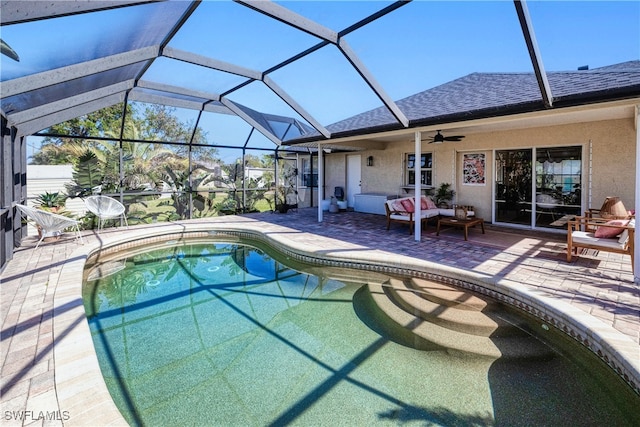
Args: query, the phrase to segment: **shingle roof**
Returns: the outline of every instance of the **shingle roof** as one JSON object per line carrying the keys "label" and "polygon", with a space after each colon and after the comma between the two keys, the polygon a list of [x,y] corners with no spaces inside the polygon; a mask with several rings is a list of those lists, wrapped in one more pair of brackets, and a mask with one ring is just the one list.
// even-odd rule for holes
{"label": "shingle roof", "polygon": [[[534,73],[473,73],[463,77],[397,101],[397,105],[410,120],[410,126],[417,126],[467,120],[479,118],[499,116],[546,109],[541,98],[539,87]],[[548,72],[547,76],[553,97],[553,108],[558,108],[627,98],[640,96],[640,61],[631,61],[591,70],[560,72]],[[401,129],[400,125],[386,108],[380,107],[327,126],[333,137],[347,136],[359,133]],[[321,134],[313,133],[306,136],[304,140],[322,140]]]}

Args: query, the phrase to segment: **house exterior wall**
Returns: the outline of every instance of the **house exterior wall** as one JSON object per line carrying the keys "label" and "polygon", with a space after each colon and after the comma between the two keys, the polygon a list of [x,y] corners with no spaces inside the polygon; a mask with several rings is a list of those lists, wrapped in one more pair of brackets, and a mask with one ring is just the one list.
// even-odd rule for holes
{"label": "house exterior wall", "polygon": [[[422,143],[422,152],[432,151],[434,156],[433,185],[437,186],[443,182],[452,183],[456,192],[455,203],[473,205],[478,215],[488,220],[492,219],[494,170],[494,150],[560,146],[583,146],[582,179],[583,208],[599,208],[607,196],[619,196],[629,210],[635,206],[635,129],[632,119],[620,119],[562,125],[485,133],[468,134],[463,141],[438,144]],[[406,142],[390,143],[385,150],[369,150],[361,152],[363,161],[362,170],[362,192],[372,192],[402,195],[404,154],[414,152],[414,140],[409,136]],[[472,186],[462,185],[462,158],[464,153],[486,153],[486,186]],[[332,154],[327,156],[325,177],[326,189],[332,193],[335,185],[345,185],[345,154]],[[374,156],[374,166],[368,168],[365,163],[368,156]]]}
{"label": "house exterior wall", "polygon": [[329,199],[333,196],[335,187],[337,186],[346,187],[346,155],[341,153],[339,154],[335,153],[325,155],[325,189],[323,199]]}

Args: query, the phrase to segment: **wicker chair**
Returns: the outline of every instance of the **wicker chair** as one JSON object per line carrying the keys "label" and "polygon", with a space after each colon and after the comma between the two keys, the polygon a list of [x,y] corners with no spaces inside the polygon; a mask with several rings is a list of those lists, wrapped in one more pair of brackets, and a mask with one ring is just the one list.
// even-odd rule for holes
{"label": "wicker chair", "polygon": [[76,240],[84,244],[79,228],[79,223],[77,220],[53,213],[19,204],[15,205],[23,216],[30,218],[37,226],[41,228],[41,236],[36,246],[36,250],[45,237],[50,237],[62,232],[68,228],[73,228],[76,234]]}
{"label": "wicker chair", "polygon": [[97,195],[86,197],[85,204],[88,210],[98,218],[98,230],[100,231],[103,227],[105,222],[110,219],[122,218],[127,228],[129,227],[125,213],[125,206],[115,199],[107,196]]}

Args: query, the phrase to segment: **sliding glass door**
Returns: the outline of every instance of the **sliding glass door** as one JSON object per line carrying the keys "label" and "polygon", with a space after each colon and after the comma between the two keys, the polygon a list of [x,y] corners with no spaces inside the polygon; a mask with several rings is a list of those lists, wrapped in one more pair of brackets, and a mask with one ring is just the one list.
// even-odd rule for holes
{"label": "sliding glass door", "polygon": [[532,218],[531,214],[532,186],[533,181],[532,166],[532,149],[521,149],[519,150],[504,150],[496,151],[495,157],[496,161],[495,204],[495,218],[496,222],[531,226]]}
{"label": "sliding glass door", "polygon": [[508,150],[496,150],[495,181],[495,222],[558,229],[566,229],[567,221],[582,212],[582,146],[577,146]]}
{"label": "sliding glass door", "polygon": [[556,228],[565,228],[568,220],[581,213],[582,177],[582,147],[578,146],[564,147],[542,148],[536,150],[536,161],[535,165],[536,181],[536,212],[535,223],[537,227]]}

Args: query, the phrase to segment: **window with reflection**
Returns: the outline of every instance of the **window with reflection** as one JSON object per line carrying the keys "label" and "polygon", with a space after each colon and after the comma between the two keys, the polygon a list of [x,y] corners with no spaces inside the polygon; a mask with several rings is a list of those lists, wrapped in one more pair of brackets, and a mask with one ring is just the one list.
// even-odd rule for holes
{"label": "window with reflection", "polygon": [[536,154],[535,172],[536,176],[536,216],[535,225],[541,227],[566,228],[567,220],[581,213],[582,191],[582,147],[578,146],[538,148]]}
{"label": "window with reflection", "polygon": [[318,172],[317,157],[309,155],[302,157],[301,162],[302,169],[301,184],[304,187],[318,187]]}
{"label": "window with reflection", "polygon": [[419,176],[420,184],[425,187],[433,187],[433,153],[422,153],[418,162],[417,163],[415,154],[407,153],[405,162],[406,166],[405,175],[405,185],[415,185],[416,181],[416,175]]}

